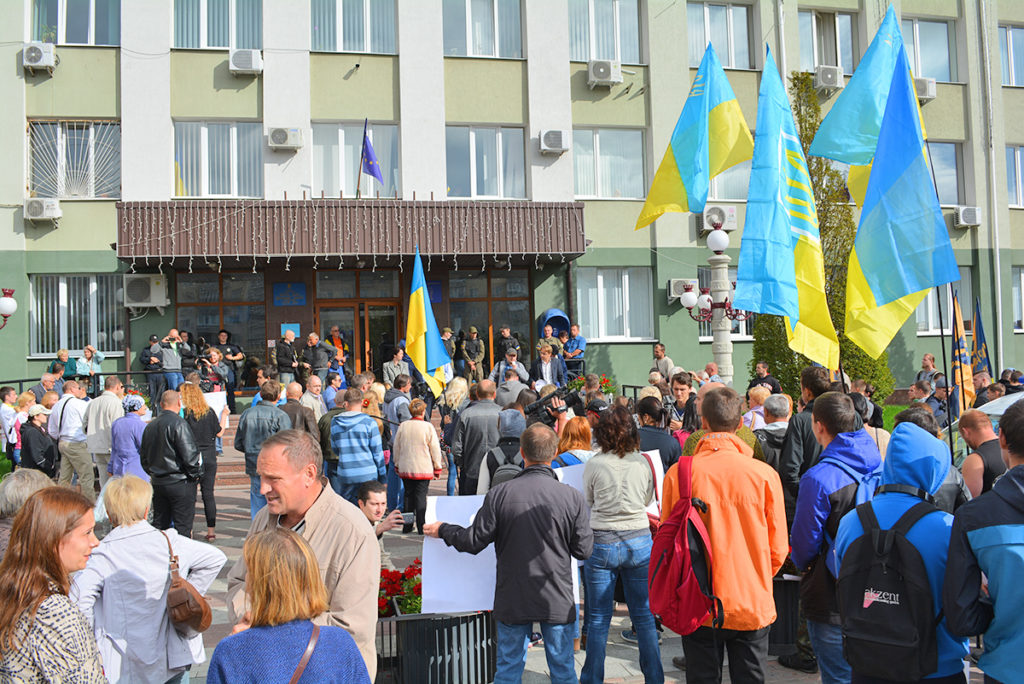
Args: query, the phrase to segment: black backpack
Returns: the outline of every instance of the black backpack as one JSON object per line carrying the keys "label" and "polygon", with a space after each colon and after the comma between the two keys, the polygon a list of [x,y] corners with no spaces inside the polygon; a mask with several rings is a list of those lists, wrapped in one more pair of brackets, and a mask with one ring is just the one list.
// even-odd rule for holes
{"label": "black backpack", "polygon": [[497,446],[493,450],[498,466],[491,478],[489,489],[492,489],[502,483],[513,479],[523,471],[524,463],[520,454],[517,452],[511,461],[507,460],[505,453]]}
{"label": "black backpack", "polygon": [[936,671],[938,658],[936,627],[943,617],[941,611],[937,618],[924,562],[917,548],[906,539],[906,534],[923,517],[938,510],[930,501],[932,496],[920,490],[900,485],[886,485],[878,491],[899,491],[921,495],[924,500],[906,511],[890,529],[881,530],[870,501],[857,506],[856,511],[865,533],[852,542],[844,555],[838,577],[837,594],[842,628],[844,657],[857,674],[892,681],[917,681]]}

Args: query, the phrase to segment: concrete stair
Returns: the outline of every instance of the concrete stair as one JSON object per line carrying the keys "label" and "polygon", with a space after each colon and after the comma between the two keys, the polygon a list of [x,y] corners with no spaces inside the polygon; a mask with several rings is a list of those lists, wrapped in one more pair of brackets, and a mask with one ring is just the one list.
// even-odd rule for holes
{"label": "concrete stair", "polygon": [[222,437],[223,447],[223,453],[218,457],[216,485],[216,489],[225,488],[243,488],[248,489],[250,485],[249,477],[245,473],[244,454],[234,449],[234,438],[239,419],[239,415],[230,415],[229,424]]}

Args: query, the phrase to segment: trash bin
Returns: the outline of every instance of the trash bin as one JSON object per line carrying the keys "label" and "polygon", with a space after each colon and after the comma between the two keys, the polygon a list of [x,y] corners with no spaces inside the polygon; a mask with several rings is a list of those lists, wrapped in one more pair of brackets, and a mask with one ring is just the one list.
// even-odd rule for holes
{"label": "trash bin", "polygon": [[799,620],[799,591],[800,583],[799,579],[789,575],[773,578],[773,590],[777,616],[776,621],[772,624],[769,635],[769,655],[784,655],[796,653],[796,644]]}
{"label": "trash bin", "polygon": [[450,615],[442,614],[426,614],[404,615],[378,619],[377,630],[378,684],[484,684],[493,681],[496,669],[496,632],[492,611]]}

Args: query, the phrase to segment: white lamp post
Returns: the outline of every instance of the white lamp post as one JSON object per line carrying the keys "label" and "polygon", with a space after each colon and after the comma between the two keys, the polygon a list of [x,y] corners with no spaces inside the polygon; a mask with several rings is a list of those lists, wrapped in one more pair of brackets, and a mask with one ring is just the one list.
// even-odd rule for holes
{"label": "white lamp post", "polygon": [[9,317],[13,315],[17,310],[17,302],[13,297],[14,293],[14,289],[2,288],[2,297],[0,297],[0,317],[2,317],[2,322],[0,322],[0,329],[6,326]]}

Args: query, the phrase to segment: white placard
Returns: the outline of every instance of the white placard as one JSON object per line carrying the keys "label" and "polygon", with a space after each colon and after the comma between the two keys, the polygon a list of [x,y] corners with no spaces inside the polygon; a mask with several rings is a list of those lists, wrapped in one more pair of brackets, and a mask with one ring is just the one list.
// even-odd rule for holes
{"label": "white placard", "polygon": [[205,393],[203,395],[207,403],[217,417],[218,421],[221,419],[222,412],[227,407],[226,392],[224,391]]}
{"label": "white placard", "polygon": [[576,464],[569,466],[556,468],[554,471],[560,481],[573,487],[582,493],[583,491],[583,472],[586,464]]}
{"label": "white placard", "polygon": [[657,494],[651,504],[647,506],[647,513],[661,517],[660,501],[662,496],[665,472],[663,463],[661,459],[659,450],[651,450],[642,453],[647,454],[650,458],[654,468],[655,478],[655,489]]}

